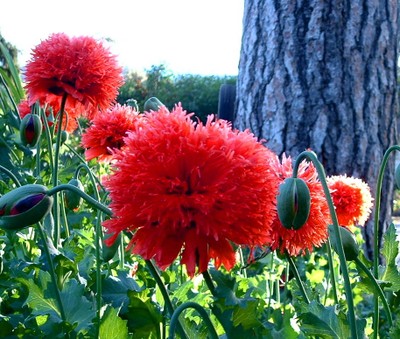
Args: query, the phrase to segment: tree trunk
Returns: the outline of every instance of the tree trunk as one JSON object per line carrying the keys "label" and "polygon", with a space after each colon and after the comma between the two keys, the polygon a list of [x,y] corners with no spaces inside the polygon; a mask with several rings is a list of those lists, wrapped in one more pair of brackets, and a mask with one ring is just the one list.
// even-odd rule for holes
{"label": "tree trunk", "polygon": [[[237,88],[235,127],[241,129],[250,128],[255,135],[266,140],[266,145],[280,155],[284,152],[294,158],[309,147],[316,152],[328,175],[345,173],[367,181],[375,195],[378,172],[384,152],[396,143],[397,87],[397,0],[362,0],[350,1],[301,0],[295,1],[245,0],[243,34]],[[390,159],[383,186],[380,233],[384,232],[391,219],[393,192],[394,157]],[[372,250],[373,225],[371,220],[364,230],[367,249]]]}

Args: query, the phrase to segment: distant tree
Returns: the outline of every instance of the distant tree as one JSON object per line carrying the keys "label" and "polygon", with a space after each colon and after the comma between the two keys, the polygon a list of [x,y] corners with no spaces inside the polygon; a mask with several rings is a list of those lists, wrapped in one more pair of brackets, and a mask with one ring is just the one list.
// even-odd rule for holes
{"label": "distant tree", "polygon": [[218,100],[220,87],[224,84],[236,84],[236,76],[227,76],[223,77],[215,76],[205,76],[188,74],[180,75],[175,75],[168,70],[164,65],[152,66],[143,78],[136,73],[128,73],[125,77],[125,84],[121,87],[117,102],[124,103],[129,99],[135,99],[141,110],[145,101],[149,98],[155,96],[170,109],[176,104],[180,102],[185,110],[189,112],[194,112],[200,120],[205,121],[207,116],[211,114],[217,114],[218,110]]}

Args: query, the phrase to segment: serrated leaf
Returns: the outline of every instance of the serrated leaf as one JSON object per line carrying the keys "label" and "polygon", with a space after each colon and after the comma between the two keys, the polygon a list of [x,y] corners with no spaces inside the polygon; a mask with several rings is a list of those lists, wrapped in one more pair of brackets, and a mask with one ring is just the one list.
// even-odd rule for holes
{"label": "serrated leaf", "polygon": [[128,322],[128,327],[130,332],[133,332],[135,338],[148,338],[152,336],[159,338],[160,336],[160,324],[162,320],[161,315],[154,305],[150,299],[144,301],[137,297],[135,292],[131,291],[128,291],[128,294],[130,302],[128,307],[129,311],[126,315]]}
{"label": "serrated leaf", "polygon": [[350,328],[345,315],[337,310],[334,306],[326,307],[314,301],[312,301],[308,306],[308,312],[300,314],[299,318],[301,322],[300,328],[306,335],[313,336],[317,336],[325,338],[351,338]]}
{"label": "serrated leaf", "polygon": [[245,329],[254,328],[260,326],[261,324],[258,318],[257,308],[260,300],[250,300],[246,302],[245,308],[238,306],[234,308],[233,315],[233,323],[235,327],[241,325]]}
{"label": "serrated leaf", "polygon": [[116,309],[112,307],[108,306],[102,318],[99,331],[99,339],[121,339],[128,338],[128,334],[127,321],[122,319],[119,317]]}
{"label": "serrated leaf", "polygon": [[25,303],[32,309],[32,315],[43,315],[47,314],[61,321],[61,314],[55,296],[54,287],[51,283],[50,273],[43,271],[39,271],[37,284],[33,279],[17,278],[20,282],[27,286],[29,293],[28,297]]}
{"label": "serrated leaf", "polygon": [[396,238],[397,236],[395,227],[393,223],[391,223],[386,232],[384,236],[384,241],[382,249],[382,253],[385,257],[387,265],[395,265],[395,260],[398,254],[399,248],[399,243]]}
{"label": "serrated leaf", "polygon": [[66,283],[64,288],[61,294],[61,299],[63,304],[66,320],[71,324],[77,323],[77,327],[74,329],[78,333],[81,329],[88,328],[92,325],[92,320],[95,316],[95,312],[93,309],[92,303],[88,301],[84,294],[84,285],[78,283],[75,279],[71,279]]}
{"label": "serrated leaf", "polygon": [[382,253],[386,260],[386,267],[384,268],[381,280],[388,281],[391,285],[388,289],[394,291],[400,291],[400,275],[399,270],[396,264],[396,258],[398,254],[399,250],[399,243],[396,238],[396,230],[393,223],[392,223],[387,230],[384,236],[384,243],[382,249]]}
{"label": "serrated leaf", "polygon": [[103,283],[103,298],[106,303],[111,303],[113,307],[117,308],[121,308],[121,313],[126,313],[128,309],[129,301],[128,291],[133,291],[138,292],[142,290],[135,280],[123,272],[119,272],[117,277],[110,276],[105,279]]}

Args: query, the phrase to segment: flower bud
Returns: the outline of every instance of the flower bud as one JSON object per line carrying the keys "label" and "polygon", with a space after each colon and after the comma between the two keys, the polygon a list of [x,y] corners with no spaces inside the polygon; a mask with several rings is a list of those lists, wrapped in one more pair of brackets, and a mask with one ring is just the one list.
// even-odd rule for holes
{"label": "flower bud", "polygon": [[67,142],[69,138],[69,133],[67,131],[63,130],[61,132],[61,145],[64,145],[66,141]]}
{"label": "flower bud", "polygon": [[[64,199],[65,205],[69,210],[76,211],[78,210],[82,202],[82,199],[77,193],[70,190],[66,190],[64,194]],[[84,191],[84,188],[80,180],[76,178],[73,178],[67,183],[74,186],[78,188],[82,191]]]}
{"label": "flower bud", "polygon": [[285,228],[289,229],[298,230],[305,224],[308,219],[310,211],[310,203],[311,201],[310,192],[306,183],[301,178],[286,178],[279,188],[279,194],[277,198],[277,208],[279,220]]}
{"label": "flower bud", "polygon": [[102,258],[104,262],[107,262],[113,258],[116,253],[121,242],[120,243],[119,237],[111,243],[109,240],[111,238],[115,235],[113,234],[106,233],[104,236],[102,250]]}
{"label": "flower bud", "polygon": [[53,202],[53,197],[46,195],[47,189],[45,186],[34,184],[31,184],[19,187],[7,193],[0,198],[0,228],[11,230],[18,230],[31,225],[43,219],[51,209]]}
{"label": "flower bud", "polygon": [[21,120],[20,129],[20,136],[22,143],[26,146],[30,147],[34,147],[37,143],[41,135],[42,131],[42,124],[41,120],[39,116],[35,114],[28,114]]}
{"label": "flower bud", "polygon": [[[359,247],[357,243],[356,239],[353,233],[346,228],[339,225],[339,230],[345,257],[347,261],[351,261],[355,260],[358,256],[359,252]],[[337,241],[335,233],[333,228],[333,224],[328,226],[329,233],[334,251],[338,253]]]}
{"label": "flower bud", "polygon": [[151,97],[145,102],[144,107],[144,111],[158,111],[161,107],[165,106],[160,100],[155,97]]}

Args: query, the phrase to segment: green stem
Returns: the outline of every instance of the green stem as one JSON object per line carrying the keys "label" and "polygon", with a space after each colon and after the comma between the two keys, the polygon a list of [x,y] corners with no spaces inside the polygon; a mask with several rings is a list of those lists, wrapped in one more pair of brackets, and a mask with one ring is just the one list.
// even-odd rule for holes
{"label": "green stem", "polygon": [[[379,278],[379,228],[380,212],[381,196],[383,181],[384,174],[389,158],[390,153],[394,151],[400,151],[400,146],[395,145],[386,150],[380,168],[378,176],[377,183],[375,198],[374,228],[374,240],[373,263],[373,274],[376,280]],[[374,318],[373,322],[374,338],[378,338],[379,326],[379,309],[378,296],[374,296]]]}
{"label": "green stem", "polygon": [[337,292],[336,279],[334,266],[333,261],[332,253],[332,249],[329,237],[326,244],[326,248],[328,256],[329,271],[331,283],[332,285],[333,295],[335,304],[339,304],[339,300]]}
{"label": "green stem", "polygon": [[61,319],[65,322],[66,322],[66,318],[64,309],[63,304],[61,298],[60,292],[58,288],[57,279],[55,272],[54,266],[50,253],[48,245],[48,240],[42,228],[42,227],[41,223],[38,223],[38,229],[40,237],[41,238],[43,243],[44,253],[47,259],[48,263],[50,267],[50,274],[54,288],[55,296],[58,304],[61,317]]}
{"label": "green stem", "polygon": [[[168,293],[166,288],[157,270],[151,261],[152,260],[145,260],[147,266],[151,274],[155,280],[158,286],[159,287],[165,303],[165,306],[170,316],[172,317],[174,313],[174,309]],[[183,338],[187,338],[186,334],[184,331],[182,326],[178,319],[177,328],[177,329],[182,339]]]}
{"label": "green stem", "polygon": [[209,331],[210,337],[212,339],[217,339],[219,338],[217,333],[207,313],[203,307],[198,304],[194,302],[186,302],[179,306],[175,311],[172,316],[170,326],[170,333],[169,338],[172,339],[174,338],[175,330],[180,314],[185,310],[189,308],[194,308],[199,314],[204,321]]}
{"label": "green stem", "polygon": [[13,173],[6,168],[0,165],[0,171],[4,173],[14,182],[17,187],[20,187],[21,185],[19,181]]}
{"label": "green stem", "polygon": [[368,277],[374,286],[375,290],[380,298],[381,298],[383,306],[385,310],[389,323],[390,327],[391,326],[393,325],[392,314],[389,306],[384,293],[377,281],[373,275],[370,271],[358,257],[356,257],[355,262],[357,265],[357,267],[361,269]]}
{"label": "green stem", "polygon": [[46,135],[47,149],[49,154],[50,168],[50,169],[53,174],[54,170],[54,164],[53,153],[52,140],[52,136],[48,122],[48,121],[47,117],[45,113],[46,107],[44,108],[40,108],[40,115],[44,125],[45,137]]}
{"label": "green stem", "polygon": [[305,289],[302,281],[298,271],[291,256],[286,252],[285,251],[285,255],[290,266],[290,268],[292,272],[294,275],[299,287],[301,293],[303,297],[307,303],[308,305],[310,302],[310,300]]}
{"label": "green stem", "polygon": [[96,271],[96,301],[97,305],[96,314],[97,321],[96,332],[96,337],[98,337],[100,329],[101,314],[102,300],[102,291],[101,268],[101,255],[100,253],[102,244],[101,239],[100,233],[102,232],[101,227],[101,215],[100,211],[97,212],[95,241]]}
{"label": "green stem", "polygon": [[67,184],[62,184],[48,190],[46,193],[49,196],[55,195],[57,193],[64,190],[69,190],[77,194],[82,198],[90,205],[95,208],[101,211],[107,215],[110,216],[112,215],[112,211],[108,208],[81,190],[77,187],[73,185]]}
{"label": "green stem", "polygon": [[[58,185],[58,168],[61,142],[62,124],[66,101],[68,96],[65,92],[61,101],[61,106],[59,115],[54,125],[57,127],[57,132],[55,148],[54,159],[54,166],[52,176],[52,183],[54,187]],[[60,207],[58,203],[58,196],[57,193],[54,197],[54,216],[55,234],[54,243],[57,248],[60,240]]]}
{"label": "green stem", "polygon": [[343,248],[342,241],[339,229],[339,225],[335,209],[326,180],[326,177],[324,169],[314,153],[309,151],[303,151],[297,158],[293,170],[293,177],[296,177],[300,164],[303,160],[308,159],[313,163],[317,171],[329,207],[330,213],[333,223],[333,228],[337,242],[337,251],[340,263],[340,267],[342,272],[346,297],[348,309],[348,316],[352,337],[354,339],[358,338],[354,305],[354,302],[346,260]]}
{"label": "green stem", "polygon": [[[218,307],[213,307],[212,310],[213,313],[220,323],[224,329],[227,336],[228,338],[230,331],[231,325],[227,323],[226,322],[222,316],[222,314]],[[205,282],[207,286],[214,298],[218,298],[217,292],[211,277],[207,269],[206,271],[202,272],[203,277]]]}

